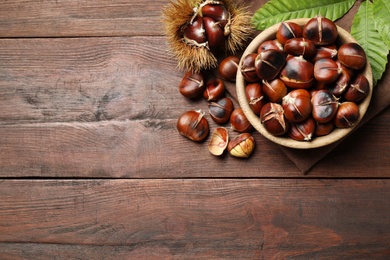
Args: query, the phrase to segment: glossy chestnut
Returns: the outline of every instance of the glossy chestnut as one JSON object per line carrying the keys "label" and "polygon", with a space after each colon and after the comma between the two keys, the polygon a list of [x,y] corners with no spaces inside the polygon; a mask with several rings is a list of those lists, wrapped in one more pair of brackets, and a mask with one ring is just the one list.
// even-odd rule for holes
{"label": "glossy chestnut", "polygon": [[315,133],[314,131],[314,136],[324,136],[329,134],[333,131],[334,127],[334,123],[331,121],[330,121],[326,123],[320,123],[316,122]]}
{"label": "glossy chestnut", "polygon": [[191,45],[204,45],[207,43],[207,39],[206,32],[204,26],[202,17],[198,15],[194,18],[192,22],[191,22],[184,28],[183,37],[184,41]]}
{"label": "glossy chestnut", "polygon": [[285,42],[284,48],[285,52],[291,55],[297,56],[301,56],[301,55],[306,59],[311,59],[316,54],[317,50],[316,46],[313,41],[303,38],[291,38]]}
{"label": "glossy chestnut", "polygon": [[209,80],[208,79],[205,90],[203,92],[203,97],[208,101],[213,101],[217,100],[221,98],[225,95],[225,86],[222,80],[221,80],[217,78],[213,78]]}
{"label": "glossy chestnut", "polygon": [[349,87],[344,95],[344,97],[347,101],[358,102],[362,101],[368,94],[370,90],[369,85],[369,83],[367,79],[364,75],[360,74],[352,81]]}
{"label": "glossy chestnut", "polygon": [[249,105],[252,110],[256,115],[260,114],[261,109],[265,102],[265,98],[262,89],[262,85],[259,83],[250,83],[245,87],[245,91],[246,97],[249,103]]}
{"label": "glossy chestnut", "polygon": [[335,61],[329,58],[325,58],[317,61],[314,65],[314,76],[317,81],[325,84],[329,84],[337,80],[342,71],[341,67],[339,67]]}
{"label": "glossy chestnut", "polygon": [[209,17],[203,17],[203,21],[209,48],[214,51],[217,51],[225,48],[225,41],[224,28],[217,22],[213,19]]}
{"label": "glossy chestnut", "polygon": [[348,43],[346,43],[340,46],[340,47],[338,51],[338,60],[344,65],[352,69],[357,70],[358,70],[364,67],[366,63],[366,55],[364,50],[359,44],[352,42]]}
{"label": "glossy chestnut", "polygon": [[255,60],[255,67],[257,75],[260,79],[269,80],[271,80],[275,78],[286,63],[286,59],[284,53],[280,51],[271,49],[270,50],[266,50],[258,54]]}
{"label": "glossy chestnut", "polygon": [[311,98],[310,94],[307,90],[303,89],[297,89],[293,90],[283,97],[282,105],[284,112],[285,118],[291,122],[301,122],[307,119],[311,114],[312,109]]}
{"label": "glossy chestnut", "polygon": [[339,104],[338,99],[332,94],[327,90],[317,90],[312,96],[311,103],[312,101],[312,115],[315,120],[320,123],[325,123],[331,121],[334,117],[336,115]]}
{"label": "glossy chestnut", "polygon": [[240,70],[245,80],[249,82],[255,82],[259,81],[259,77],[257,75],[255,67],[255,60],[257,56],[256,52],[245,56],[240,65]]}
{"label": "glossy chestnut", "polygon": [[311,60],[313,63],[313,64],[317,61],[324,58],[328,58],[335,59],[337,56],[338,51],[337,50],[337,46],[334,44],[330,44],[332,45],[321,46],[317,46],[317,48],[316,52],[314,56]]}
{"label": "glossy chestnut", "polygon": [[260,117],[261,124],[263,124],[264,128],[270,133],[277,136],[285,134],[288,130],[289,128],[289,124],[285,118],[284,116],[284,112],[283,108],[280,104],[271,102],[269,102],[264,105],[261,110]]}
{"label": "glossy chestnut", "polygon": [[276,38],[281,44],[285,44],[287,40],[294,38],[298,38],[302,36],[302,30],[301,26],[293,22],[282,22],[278,29],[276,33]]}
{"label": "glossy chestnut", "polygon": [[337,39],[338,33],[337,28],[333,21],[327,18],[319,16],[318,16],[309,20],[306,24],[303,29],[303,37],[309,40],[311,40],[317,45],[328,45],[333,43]]}
{"label": "glossy chestnut", "polygon": [[239,108],[234,109],[232,113],[231,112],[230,120],[231,126],[233,130],[241,133],[254,131],[253,130],[253,126],[252,126],[243,112],[242,108],[239,107]]}
{"label": "glossy chestnut", "polygon": [[228,11],[224,5],[220,4],[207,4],[202,7],[202,11],[201,12],[203,17],[209,17],[213,19],[215,21],[223,28],[228,24],[230,19],[230,15]]}
{"label": "glossy chestnut", "polygon": [[228,81],[232,81],[232,82],[236,80],[236,76],[239,65],[239,59],[237,56],[231,55],[222,60],[218,68],[218,73],[222,79],[224,79]]}
{"label": "glossy chestnut", "polygon": [[209,111],[210,115],[213,120],[214,121],[219,124],[223,124],[229,121],[231,115],[234,109],[234,105],[231,99],[227,97],[226,97],[214,102],[210,102],[208,106],[209,106]]}
{"label": "glossy chestnut", "polygon": [[257,52],[258,54],[266,50],[272,49],[275,50],[284,51],[283,45],[281,43],[276,40],[268,40],[260,44],[257,50]]}
{"label": "glossy chestnut", "polygon": [[180,134],[186,137],[195,142],[199,142],[205,139],[209,133],[209,125],[207,120],[203,111],[199,110],[192,110],[184,113],[180,116],[177,122],[177,129]]}
{"label": "glossy chestnut", "polygon": [[312,63],[306,60],[301,56],[295,57],[297,56],[288,56],[286,64],[280,73],[280,78],[284,83],[287,86],[294,89],[301,88],[306,89],[310,87],[314,84],[314,67]]}
{"label": "glossy chestnut", "polygon": [[316,123],[315,125],[315,121],[311,116],[304,121],[297,123],[292,123],[288,132],[288,135],[293,139],[299,141],[311,141],[313,137],[315,131]]}
{"label": "glossy chestnut", "polygon": [[358,121],[360,116],[359,107],[353,102],[348,101],[341,103],[337,111],[334,122],[336,127],[341,128],[346,128],[353,127]]}
{"label": "glossy chestnut", "polygon": [[179,85],[179,92],[185,97],[190,99],[199,97],[203,92],[204,88],[204,79],[202,73],[195,73],[191,71],[187,71],[189,72],[186,72],[181,81]]}
{"label": "glossy chestnut", "polygon": [[263,91],[268,100],[272,102],[281,102],[283,97],[287,94],[288,90],[286,86],[283,82],[283,81],[277,78],[270,81],[263,80]]}

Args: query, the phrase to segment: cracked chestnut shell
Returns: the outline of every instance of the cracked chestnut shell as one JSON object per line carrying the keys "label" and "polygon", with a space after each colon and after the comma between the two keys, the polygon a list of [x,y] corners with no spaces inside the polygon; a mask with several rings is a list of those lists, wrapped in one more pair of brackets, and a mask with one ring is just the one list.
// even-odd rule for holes
{"label": "cracked chestnut shell", "polygon": [[310,117],[305,120],[306,121],[291,124],[288,134],[292,139],[299,141],[311,141],[315,131],[316,125],[315,120]]}
{"label": "cracked chestnut shell", "polygon": [[204,81],[202,73],[195,73],[191,71],[187,71],[179,84],[179,92],[185,97],[191,99],[199,97],[203,92],[204,88]]}
{"label": "cracked chestnut shell", "polygon": [[330,121],[333,119],[337,112],[338,106],[339,108],[339,103],[337,98],[327,90],[317,90],[313,95],[311,100],[312,104],[312,113],[313,117],[317,122],[321,123],[325,123]]}
{"label": "cracked chestnut shell", "polygon": [[276,38],[281,44],[285,44],[287,40],[294,38],[298,38],[302,36],[302,30],[301,26],[293,22],[282,22],[279,27],[276,33]]}
{"label": "cracked chestnut shell", "polygon": [[360,115],[359,108],[357,104],[353,102],[348,101],[341,103],[337,111],[334,122],[337,128],[347,128],[352,127],[358,122]]}
{"label": "cracked chestnut shell", "polygon": [[312,63],[306,60],[301,56],[295,57],[297,56],[289,56],[287,60],[286,64],[280,73],[280,78],[284,83],[287,86],[294,89],[301,88],[307,89],[313,85],[315,81],[314,78],[314,67]]}
{"label": "cracked chestnut shell", "polygon": [[216,156],[218,156],[222,155],[228,145],[229,139],[229,137],[227,129],[222,127],[217,127],[214,131],[208,144],[208,149],[210,153]]}
{"label": "cracked chestnut shell", "polygon": [[260,111],[265,102],[265,99],[263,94],[262,87],[260,83],[252,83],[247,85],[245,89],[246,97],[249,103],[250,107],[255,114],[258,115],[260,114]]}
{"label": "cracked chestnut shell", "polygon": [[286,59],[284,53],[280,51],[272,49],[270,49],[262,52],[258,54],[255,60],[255,67],[257,75],[260,79],[267,80],[271,80],[275,78],[286,63]]}
{"label": "cracked chestnut shell", "polygon": [[344,95],[344,98],[348,101],[359,102],[363,100],[368,94],[370,90],[369,86],[369,82],[365,76],[361,74],[356,77],[351,83],[349,87]]}
{"label": "cracked chestnut shell", "polygon": [[181,135],[186,137],[195,142],[199,142],[205,139],[209,133],[209,125],[207,120],[203,111],[199,110],[192,110],[184,113],[180,116],[177,122],[177,129]]}
{"label": "cracked chestnut shell", "polygon": [[352,42],[348,43],[346,43],[340,46],[338,50],[338,59],[341,63],[349,68],[356,70],[358,70],[364,67],[366,63],[366,55],[364,50],[359,44]]}
{"label": "cracked chestnut shell", "polygon": [[252,135],[248,133],[242,133],[228,143],[228,150],[230,154],[236,157],[243,158],[248,158],[252,153],[255,147],[255,143],[254,139]]}
{"label": "cracked chestnut shell", "polygon": [[246,132],[250,132],[253,130],[253,126],[252,126],[243,112],[242,108],[238,107],[240,108],[236,108],[232,113],[230,117],[230,121],[232,129],[235,131],[242,133]]}
{"label": "cracked chestnut shell", "polygon": [[338,31],[336,25],[329,19],[324,17],[318,16],[309,20],[306,24],[303,29],[303,37],[307,39],[311,40],[317,45],[327,45],[332,44],[336,40],[338,35]]}
{"label": "cracked chestnut shell", "polygon": [[209,112],[211,117],[215,122],[219,124],[223,124],[229,121],[231,115],[234,109],[234,105],[230,98],[226,97],[215,102],[211,102],[209,105]]}
{"label": "cracked chestnut shell", "polygon": [[287,120],[291,122],[299,122],[303,121],[308,118],[311,114],[312,108],[311,99],[311,95],[307,90],[303,89],[297,89],[291,91],[283,98],[282,102],[282,106],[284,110],[284,114]]}
{"label": "cracked chestnut shell", "polygon": [[214,101],[219,99],[223,97],[225,93],[225,86],[222,80],[215,78],[208,80],[205,90],[203,92],[203,97],[208,101]]}
{"label": "cracked chestnut shell", "polygon": [[283,107],[280,104],[276,103],[270,102],[266,104],[265,104],[261,110],[260,116],[260,120],[266,130],[270,133],[277,136],[285,134],[288,130],[289,129],[289,125],[287,121],[285,120]]}

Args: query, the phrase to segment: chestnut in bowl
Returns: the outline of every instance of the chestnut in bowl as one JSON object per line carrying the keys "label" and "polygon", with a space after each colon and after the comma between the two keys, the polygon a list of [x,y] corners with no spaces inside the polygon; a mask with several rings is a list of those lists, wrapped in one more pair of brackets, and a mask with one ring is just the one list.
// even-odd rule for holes
{"label": "chestnut in bowl", "polygon": [[[329,134],[323,135],[316,135],[309,141],[302,141],[294,140],[286,134],[282,135],[274,135],[267,131],[260,119],[251,109],[245,94],[245,88],[248,83],[245,80],[241,72],[238,70],[236,77],[236,88],[239,104],[248,120],[254,128],[256,130],[265,137],[275,143],[287,147],[299,149],[309,149],[321,147],[334,143],[342,139],[352,132],[361,120],[367,110],[371,100],[373,87],[372,72],[369,62],[367,62],[363,68],[359,70],[359,73],[363,75],[368,79],[369,91],[366,97],[358,103],[359,117],[353,126],[346,128],[335,127]],[[241,57],[244,57],[252,53],[257,53],[259,47],[262,43],[276,39],[276,33],[281,24],[280,22],[268,28],[255,37],[245,50]],[[344,29],[336,25],[338,34],[335,43],[338,49],[339,47],[346,43],[357,43],[357,41]],[[308,22],[309,18],[290,19],[289,21],[298,24],[303,28]],[[308,89],[309,93],[314,86]]]}

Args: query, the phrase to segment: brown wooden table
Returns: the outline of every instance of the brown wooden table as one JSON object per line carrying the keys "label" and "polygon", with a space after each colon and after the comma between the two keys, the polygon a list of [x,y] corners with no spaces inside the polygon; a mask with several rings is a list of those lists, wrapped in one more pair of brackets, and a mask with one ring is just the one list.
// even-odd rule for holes
{"label": "brown wooden table", "polygon": [[[176,120],[183,111],[198,108],[208,111],[205,100],[188,101],[179,94],[177,87],[184,73],[176,69],[176,62],[167,51],[168,46],[162,30],[161,12],[168,0],[147,1],[143,0],[47,1],[1,1],[0,10],[0,259],[271,259],[295,258],[300,259],[388,259],[390,254],[390,115],[388,107],[351,135],[304,175],[277,145],[271,143],[258,133],[253,133],[256,140],[256,149],[249,161],[226,156],[215,158],[207,150],[207,143],[196,144],[185,139],[176,131]],[[241,1],[253,11],[263,5],[265,1]],[[350,15],[337,23],[349,26],[352,19]]]}

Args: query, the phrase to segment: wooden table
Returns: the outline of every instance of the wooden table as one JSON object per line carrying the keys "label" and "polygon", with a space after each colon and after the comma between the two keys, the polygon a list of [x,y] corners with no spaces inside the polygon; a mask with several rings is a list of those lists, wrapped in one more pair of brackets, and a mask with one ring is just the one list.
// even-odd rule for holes
{"label": "wooden table", "polygon": [[[180,95],[177,86],[183,75],[167,51],[168,47],[161,25],[161,12],[168,0],[147,1],[143,0],[47,1],[1,1],[0,10],[0,259],[271,259],[295,258],[300,259],[388,259],[390,254],[390,131],[390,115],[388,107],[350,136],[304,175],[277,145],[271,143],[258,133],[253,133],[256,140],[256,149],[250,160],[240,160],[227,155],[217,159],[208,152],[206,143],[194,143],[180,136],[176,129],[176,121],[183,111],[198,108],[208,111],[205,100],[189,101]],[[254,11],[266,1],[242,1]]]}

